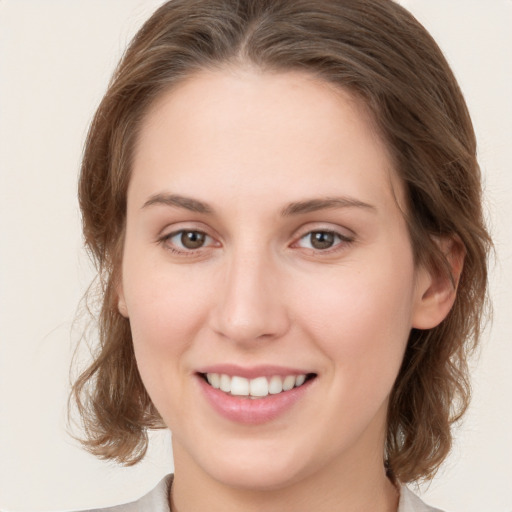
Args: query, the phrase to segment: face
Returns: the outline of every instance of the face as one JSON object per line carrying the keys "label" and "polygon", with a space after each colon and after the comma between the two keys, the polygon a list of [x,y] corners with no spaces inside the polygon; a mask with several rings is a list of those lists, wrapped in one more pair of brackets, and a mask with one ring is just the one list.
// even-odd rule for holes
{"label": "face", "polygon": [[364,109],[351,95],[299,73],[265,74],[251,69],[199,73],[159,98],[144,120],[136,149],[129,190],[119,309],[130,320],[137,363],[148,393],[172,432],[176,464],[234,487],[278,488],[322,472],[349,467],[354,472],[382,462],[388,396],[399,369],[410,330],[421,318],[427,277],[415,267],[406,225],[398,205],[403,194],[387,152]]}

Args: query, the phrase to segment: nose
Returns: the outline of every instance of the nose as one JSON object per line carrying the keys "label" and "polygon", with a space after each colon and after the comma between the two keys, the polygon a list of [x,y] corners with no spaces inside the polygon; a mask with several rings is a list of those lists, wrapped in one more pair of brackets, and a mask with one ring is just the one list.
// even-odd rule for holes
{"label": "nose", "polygon": [[212,311],[211,319],[213,330],[219,335],[234,342],[252,345],[254,341],[272,340],[283,336],[289,328],[289,317],[286,305],[284,290],[280,285],[280,273],[277,265],[272,263],[269,257],[254,251],[248,251],[244,254],[235,255],[228,261],[220,279],[219,293],[216,297],[216,304]]}

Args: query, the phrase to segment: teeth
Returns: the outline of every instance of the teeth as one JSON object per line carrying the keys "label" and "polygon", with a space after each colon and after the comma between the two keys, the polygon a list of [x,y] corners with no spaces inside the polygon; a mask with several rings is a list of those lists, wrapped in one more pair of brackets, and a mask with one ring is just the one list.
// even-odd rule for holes
{"label": "teeth", "polygon": [[[231,394],[239,396],[249,396],[249,384],[250,384],[248,380],[244,378],[236,376],[231,377]],[[226,377],[223,374],[222,377]]]}
{"label": "teeth", "polygon": [[296,386],[300,386],[305,382],[306,376],[307,375],[300,375],[296,377],[295,387]]}
{"label": "teeth", "polygon": [[277,376],[273,376],[270,380],[268,388],[270,394],[277,394],[282,392],[283,390],[283,383],[281,377]]}
{"label": "teeth", "polygon": [[296,387],[303,385],[306,379],[306,374],[296,375],[289,375],[283,378],[279,376],[272,376],[269,380],[265,377],[259,377],[252,379],[248,379],[238,376],[229,376],[225,374],[209,373],[205,375],[208,383],[213,387],[235,396],[267,397],[270,394],[278,394],[284,391],[288,391]]}
{"label": "teeth", "polygon": [[267,379],[264,377],[259,377],[249,381],[250,393],[251,396],[264,397],[269,394],[269,385]]}
{"label": "teeth", "polygon": [[231,378],[227,375],[224,374],[220,375],[220,389],[228,394],[231,390]]}
{"label": "teeth", "polygon": [[291,390],[295,385],[296,377],[292,376],[286,376],[283,382],[283,390],[286,391]]}
{"label": "teeth", "polygon": [[207,379],[210,385],[215,388],[218,389],[219,389],[220,385],[220,378],[219,374],[215,374],[211,373],[209,374],[207,374]]}

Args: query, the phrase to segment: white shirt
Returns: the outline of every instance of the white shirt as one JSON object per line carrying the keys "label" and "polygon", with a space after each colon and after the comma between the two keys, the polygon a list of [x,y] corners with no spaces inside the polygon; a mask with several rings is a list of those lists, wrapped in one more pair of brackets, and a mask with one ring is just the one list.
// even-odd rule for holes
{"label": "white shirt", "polygon": [[[162,479],[154,489],[139,499],[133,502],[112,507],[83,511],[84,512],[170,512],[168,501],[168,492],[170,481],[173,475],[168,475]],[[397,512],[443,512],[438,509],[428,506],[417,496],[405,486],[401,486],[399,506]]]}

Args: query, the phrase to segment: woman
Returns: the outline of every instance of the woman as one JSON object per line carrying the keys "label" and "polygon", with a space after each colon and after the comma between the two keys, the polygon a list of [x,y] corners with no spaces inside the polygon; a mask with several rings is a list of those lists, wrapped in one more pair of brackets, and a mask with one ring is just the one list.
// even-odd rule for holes
{"label": "woman", "polygon": [[409,13],[389,0],[172,0],[157,10],[135,37],[122,60],[92,123],[85,149],[80,184],[80,198],[86,242],[97,263],[104,288],[100,324],[101,347],[95,360],[74,385],[74,394],[86,428],[85,446],[98,456],[132,465],[144,456],[149,428],[168,428],[172,431],[175,473],[149,495],[121,510],[317,510],[431,511],[402,484],[432,477],[451,447],[450,425],[462,415],[468,403],[466,356],[477,342],[487,283],[486,259],[490,241],[482,219],[480,181],[473,128],[457,83],[435,42]]}

